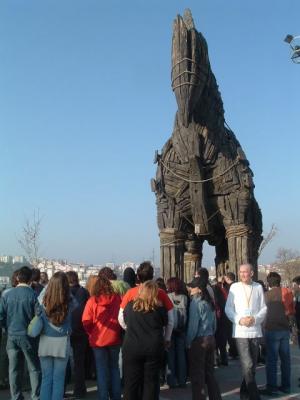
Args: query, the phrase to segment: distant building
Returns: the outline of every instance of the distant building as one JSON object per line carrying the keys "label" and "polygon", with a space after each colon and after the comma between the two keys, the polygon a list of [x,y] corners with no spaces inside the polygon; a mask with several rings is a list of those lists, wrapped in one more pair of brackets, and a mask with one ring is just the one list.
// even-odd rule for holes
{"label": "distant building", "polygon": [[110,263],[106,263],[105,266],[111,268],[113,271],[115,268],[115,263],[109,262]]}
{"label": "distant building", "polygon": [[26,262],[26,258],[23,256],[14,256],[12,262],[13,260],[13,264],[18,263],[24,263]]}
{"label": "distant building", "polygon": [[7,276],[0,276],[0,287],[4,287],[8,286],[10,282],[10,278]]}
{"label": "distant building", "polygon": [[123,263],[122,263],[120,267],[120,268],[123,273],[125,269],[129,267],[134,269],[136,271],[138,267],[138,264],[136,264],[133,262],[128,261]]}
{"label": "distant building", "polygon": [[13,257],[11,256],[4,255],[0,256],[0,262],[5,263],[12,263],[13,261]]}

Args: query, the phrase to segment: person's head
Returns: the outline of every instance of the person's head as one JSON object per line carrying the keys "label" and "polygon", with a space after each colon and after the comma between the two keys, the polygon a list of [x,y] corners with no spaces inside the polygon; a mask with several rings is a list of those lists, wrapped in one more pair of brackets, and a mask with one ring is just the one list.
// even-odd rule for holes
{"label": "person's head", "polygon": [[32,270],[27,266],[23,266],[23,267],[19,269],[18,278],[18,283],[29,284],[31,280],[32,274]]}
{"label": "person's head", "polygon": [[66,272],[66,274],[70,287],[79,285],[79,280],[77,272],[73,271],[70,271]]}
{"label": "person's head", "polygon": [[47,287],[43,301],[44,306],[46,314],[51,323],[57,326],[61,325],[67,316],[69,307],[70,296],[70,292],[69,285],[67,277],[65,273],[59,271],[54,274],[50,280]]}
{"label": "person's head", "polygon": [[166,284],[168,292],[171,293],[175,293],[175,295],[185,294],[186,296],[187,292],[184,282],[180,279],[176,277],[172,277],[168,279]]}
{"label": "person's head", "polygon": [[158,305],[158,285],[153,280],[149,280],[140,285],[139,289],[139,293],[137,299],[134,301],[133,306],[134,311],[145,312],[149,312],[154,310]]}
{"label": "person's head", "polygon": [[300,286],[300,276],[296,276],[293,280],[292,282],[297,285]]}
{"label": "person's head", "polygon": [[267,277],[267,282],[269,287],[271,288],[276,287],[280,287],[281,281],[281,276],[276,272],[270,272]]}
{"label": "person's head", "polygon": [[47,272],[41,272],[40,275],[40,284],[44,286],[46,286],[48,284],[49,280]]}
{"label": "person's head", "polygon": [[254,273],[252,265],[247,263],[248,264],[244,264],[240,265],[239,272],[240,280],[242,283],[249,284],[251,283],[252,279]]}
{"label": "person's head", "polygon": [[104,275],[98,275],[98,277],[96,281],[95,282],[93,289],[93,295],[99,297],[97,296],[104,295],[112,295],[115,293],[112,285],[109,279]]}
{"label": "person's head", "polygon": [[145,261],[141,263],[137,270],[137,276],[139,283],[143,283],[145,282],[153,279],[154,273],[153,266],[152,268],[151,262],[147,261]]}
{"label": "person's head", "polygon": [[110,280],[116,280],[117,278],[116,274],[114,272],[111,268],[107,267],[102,267],[104,268],[101,268],[98,274],[98,277],[102,277],[103,276]]}
{"label": "person's head", "polygon": [[236,281],[236,277],[234,273],[232,272],[227,272],[225,275],[224,279],[227,284],[229,285],[235,282]]}
{"label": "person's head", "polygon": [[164,290],[166,292],[167,292],[167,288],[164,280],[162,277],[158,277],[155,281],[157,284],[159,289]]}
{"label": "person's head", "polygon": [[208,269],[200,267],[202,268],[198,268],[195,275],[195,278],[198,277],[202,279],[202,280],[206,280],[206,284],[208,284],[209,280],[209,274]]}
{"label": "person's head", "polygon": [[31,281],[35,283],[39,283],[40,279],[40,270],[37,268],[33,268],[32,270],[32,274]]}
{"label": "person's head", "polygon": [[201,294],[200,285],[201,287],[206,284],[206,279],[200,278],[198,275],[196,278],[195,276],[191,282],[187,284],[187,287],[191,296],[199,295]]}
{"label": "person's head", "polygon": [[136,283],[136,275],[134,269],[130,267],[126,267],[123,273],[123,281],[129,284],[130,288],[135,287]]}
{"label": "person's head", "polygon": [[200,296],[202,300],[204,300],[208,303],[209,303],[212,309],[214,309],[214,304],[212,299],[207,289],[207,285],[206,280],[205,278],[195,277],[192,281],[188,286],[190,287],[190,292],[191,296]]}
{"label": "person's head", "polygon": [[96,275],[90,275],[87,280],[86,287],[86,288],[88,291],[90,295],[90,296],[94,296],[95,295],[94,292],[94,288],[95,284],[98,279],[98,276]]}
{"label": "person's head", "polygon": [[16,287],[18,285],[19,281],[18,282],[18,277],[20,270],[18,269],[19,270],[15,270],[12,275],[11,278],[11,285],[12,287]]}

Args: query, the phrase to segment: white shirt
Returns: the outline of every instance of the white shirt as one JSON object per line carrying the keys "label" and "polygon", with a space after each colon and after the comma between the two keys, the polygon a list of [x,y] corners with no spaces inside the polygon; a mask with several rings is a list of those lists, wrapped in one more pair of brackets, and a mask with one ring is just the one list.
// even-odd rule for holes
{"label": "white shirt", "polygon": [[[261,325],[265,318],[267,309],[265,302],[263,288],[259,283],[253,282],[248,285],[241,282],[238,282],[231,285],[225,308],[225,312],[227,316],[233,323],[233,337],[238,338],[251,338],[262,337],[262,332]],[[240,319],[250,315],[254,317],[255,321],[254,325],[249,327],[240,325],[239,323]]]}

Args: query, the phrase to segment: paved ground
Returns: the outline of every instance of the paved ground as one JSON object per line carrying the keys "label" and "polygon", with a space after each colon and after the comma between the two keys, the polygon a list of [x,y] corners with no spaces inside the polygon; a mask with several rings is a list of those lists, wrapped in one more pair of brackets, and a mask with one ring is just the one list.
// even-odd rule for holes
{"label": "paved ground", "polygon": [[[239,385],[241,381],[241,375],[240,366],[238,361],[230,361],[230,365],[226,367],[215,368],[215,374],[220,386],[222,393],[222,398],[226,400],[239,400]],[[271,397],[264,397],[264,399],[274,400],[272,399],[283,400],[300,400],[300,389],[298,386],[298,379],[300,376],[300,351],[296,346],[292,346],[292,390],[290,395],[282,395]],[[189,384],[187,389],[173,389],[171,390],[166,387],[162,388],[160,399],[163,400],[191,400],[191,390]],[[88,383],[88,394],[86,400],[97,400],[97,393],[94,380]],[[265,381],[265,366],[259,365],[257,372],[257,381],[260,386],[264,385]],[[9,400],[10,398],[8,391],[0,391],[0,400]],[[26,400],[30,399],[28,391],[25,395]]]}

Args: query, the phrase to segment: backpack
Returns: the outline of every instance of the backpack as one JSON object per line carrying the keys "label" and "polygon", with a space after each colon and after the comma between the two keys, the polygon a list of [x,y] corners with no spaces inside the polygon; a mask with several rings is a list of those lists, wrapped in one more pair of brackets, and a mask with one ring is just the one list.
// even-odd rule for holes
{"label": "backpack", "polygon": [[188,300],[186,295],[180,294],[182,295],[177,295],[174,293],[169,293],[168,295],[173,304],[174,308],[174,314],[173,312],[174,322],[173,331],[178,332],[183,332],[185,329],[187,321],[187,306]]}

